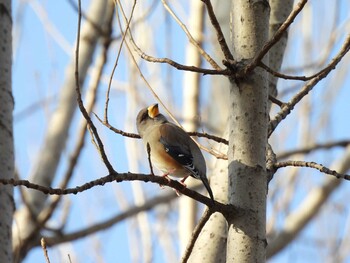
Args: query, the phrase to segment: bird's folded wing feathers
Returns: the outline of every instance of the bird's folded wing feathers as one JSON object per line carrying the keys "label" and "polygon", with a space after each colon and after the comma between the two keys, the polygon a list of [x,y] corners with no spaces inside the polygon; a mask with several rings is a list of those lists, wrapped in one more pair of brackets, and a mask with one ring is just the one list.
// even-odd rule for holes
{"label": "bird's folded wing feathers", "polygon": [[191,152],[190,145],[190,137],[180,128],[170,123],[165,123],[160,128],[160,135],[161,133],[160,141],[164,146],[167,153],[178,162],[187,168],[192,175],[196,178],[200,177],[196,168],[193,163],[193,156]]}

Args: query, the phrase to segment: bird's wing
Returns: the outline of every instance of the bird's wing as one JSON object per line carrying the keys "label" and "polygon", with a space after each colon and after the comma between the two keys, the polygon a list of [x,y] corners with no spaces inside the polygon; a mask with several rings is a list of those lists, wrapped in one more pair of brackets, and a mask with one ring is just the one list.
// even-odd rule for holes
{"label": "bird's wing", "polygon": [[200,179],[199,172],[197,168],[194,164],[194,159],[193,154],[191,151],[191,139],[184,130],[171,123],[166,123],[160,126],[160,135],[161,133],[160,142],[165,147],[165,151],[174,159],[182,165],[196,178]]}

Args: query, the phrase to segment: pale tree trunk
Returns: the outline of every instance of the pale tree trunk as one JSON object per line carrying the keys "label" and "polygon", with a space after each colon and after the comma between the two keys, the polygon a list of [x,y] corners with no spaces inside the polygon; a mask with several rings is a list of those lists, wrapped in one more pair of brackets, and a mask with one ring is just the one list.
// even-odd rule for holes
{"label": "pale tree trunk", "polygon": [[[294,0],[270,0],[270,4],[271,10],[269,25],[269,38],[271,38],[279,28],[289,15],[292,10]],[[283,61],[284,52],[287,44],[288,36],[287,30],[278,42],[270,49],[269,54],[269,67],[276,71],[280,71],[281,66]],[[269,94],[273,96],[277,96],[277,87],[276,89],[278,78],[277,78],[269,74]]]}
{"label": "pale tree trunk", "polygon": [[[42,150],[29,179],[31,182],[46,186],[50,186],[55,176],[57,167],[68,137],[68,131],[77,105],[76,101],[75,82],[75,59],[72,52],[72,60],[66,71],[66,78],[62,87],[58,101],[58,107],[50,119]],[[35,243],[39,242],[38,229],[36,223],[31,219],[38,215],[43,208],[48,197],[39,191],[30,190],[25,192],[26,203],[27,205],[15,212],[15,222],[13,232],[13,247],[15,254],[19,260],[25,256],[27,252]],[[92,23],[86,22],[83,26],[81,32],[81,39],[79,59],[79,68],[80,84],[82,85],[93,56],[100,33]],[[103,24],[107,8],[113,8],[113,6],[107,4],[107,0],[101,1],[92,1],[87,15],[98,27],[103,28]]]}
{"label": "pale tree trunk", "polygon": [[[227,218],[229,226],[226,256],[226,262],[264,262],[266,255],[266,196],[267,192],[266,155],[268,118],[268,90],[267,73],[257,67],[252,73],[241,79],[232,80],[230,89],[229,118],[229,148],[228,152],[229,172],[229,197],[230,203],[242,209],[243,213],[239,216],[231,215]],[[268,39],[269,6],[267,1],[233,0],[231,9],[232,25],[232,45],[233,55],[236,61],[248,60],[253,58],[261,49],[263,45]],[[263,59],[268,63],[268,56]]]}
{"label": "pale tree trunk", "polygon": [[[1,44],[0,55],[0,172],[0,177],[4,179],[9,179],[14,178],[14,156],[13,133],[13,115],[14,101],[12,93],[12,83],[11,79],[12,69],[12,33],[11,0],[0,0],[0,40]],[[0,185],[0,256],[1,262],[13,262],[12,245],[11,243],[12,239],[12,221],[14,209],[13,187],[9,185]]]}
{"label": "pale tree trunk", "polygon": [[[187,71],[184,72],[183,89],[183,116],[184,120],[183,125],[184,129],[188,131],[196,131],[198,127],[199,116],[200,74]],[[183,253],[195,227],[197,217],[197,202],[185,196],[179,199],[179,221],[178,226],[181,254]],[[204,4],[199,1],[190,1],[190,18],[188,28],[195,40],[201,45],[203,39],[204,21],[203,23],[204,9]],[[201,65],[201,57],[197,49],[193,44],[189,43],[186,49],[186,63],[184,64],[200,67]],[[187,186],[192,187],[194,180],[188,178],[186,182]]]}

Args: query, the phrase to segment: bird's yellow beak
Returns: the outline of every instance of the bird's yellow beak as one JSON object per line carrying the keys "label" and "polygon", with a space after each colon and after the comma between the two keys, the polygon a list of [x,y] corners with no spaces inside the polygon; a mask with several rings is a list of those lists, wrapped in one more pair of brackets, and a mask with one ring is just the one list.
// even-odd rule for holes
{"label": "bird's yellow beak", "polygon": [[158,104],[154,104],[148,107],[148,114],[150,118],[152,118],[156,117],[159,113],[159,111]]}

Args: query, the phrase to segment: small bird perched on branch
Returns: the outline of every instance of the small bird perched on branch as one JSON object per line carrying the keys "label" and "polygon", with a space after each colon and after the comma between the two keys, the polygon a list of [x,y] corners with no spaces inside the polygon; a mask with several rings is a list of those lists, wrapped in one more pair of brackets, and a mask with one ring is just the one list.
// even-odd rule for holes
{"label": "small bird perched on branch", "polygon": [[207,178],[206,175],[206,164],[202,153],[198,146],[184,130],[167,120],[165,116],[159,113],[158,104],[155,104],[143,109],[138,113],[136,122],[138,132],[147,147],[148,144],[150,148],[150,155],[152,164],[165,174],[162,175],[166,177],[169,175],[177,177],[183,177],[181,183],[185,185],[184,183],[188,176],[191,176],[202,181],[209,194],[211,199],[214,201],[214,197]]}

